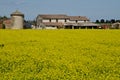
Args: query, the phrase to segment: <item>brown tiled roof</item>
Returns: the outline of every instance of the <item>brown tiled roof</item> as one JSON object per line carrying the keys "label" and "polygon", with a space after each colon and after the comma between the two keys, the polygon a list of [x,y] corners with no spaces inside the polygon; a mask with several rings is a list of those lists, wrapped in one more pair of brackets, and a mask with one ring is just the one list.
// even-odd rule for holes
{"label": "brown tiled roof", "polygon": [[80,20],[84,21],[85,20],[89,21],[90,20],[86,17],[84,16],[69,16],[69,17],[71,21]]}
{"label": "brown tiled roof", "polygon": [[7,20],[5,20],[4,23],[7,24],[11,24],[12,21],[9,19]]}
{"label": "brown tiled roof", "polygon": [[45,19],[67,19],[68,18],[67,15],[61,14],[54,14],[56,15],[52,14],[44,14],[42,15],[38,15],[41,17]]}
{"label": "brown tiled roof", "polygon": [[89,19],[87,17],[83,16],[68,16],[64,14],[42,14],[38,16],[44,19],[64,19],[75,20],[73,21],[77,20],[80,20],[84,21],[85,20],[89,21]]}
{"label": "brown tiled roof", "polygon": [[63,26],[65,24],[58,22],[60,23],[52,22],[43,22],[44,25],[49,26]]}

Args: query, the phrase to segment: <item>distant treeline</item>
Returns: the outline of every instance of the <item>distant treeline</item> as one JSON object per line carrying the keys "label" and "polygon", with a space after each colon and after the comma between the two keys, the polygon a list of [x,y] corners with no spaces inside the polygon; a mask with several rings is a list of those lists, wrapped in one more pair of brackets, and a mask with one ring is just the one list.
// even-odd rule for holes
{"label": "distant treeline", "polygon": [[113,23],[120,22],[120,20],[116,20],[114,19],[108,20],[102,19],[100,20],[96,20],[96,23]]}
{"label": "distant treeline", "polygon": [[9,18],[6,16],[0,16],[0,20],[5,20]]}

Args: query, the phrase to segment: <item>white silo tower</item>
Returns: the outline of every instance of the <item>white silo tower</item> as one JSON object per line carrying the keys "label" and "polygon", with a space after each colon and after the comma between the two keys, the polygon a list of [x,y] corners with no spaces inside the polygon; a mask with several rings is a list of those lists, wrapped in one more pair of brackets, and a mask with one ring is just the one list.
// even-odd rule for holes
{"label": "white silo tower", "polygon": [[24,21],[24,14],[23,14],[17,10],[11,14],[12,24],[12,29],[23,29]]}

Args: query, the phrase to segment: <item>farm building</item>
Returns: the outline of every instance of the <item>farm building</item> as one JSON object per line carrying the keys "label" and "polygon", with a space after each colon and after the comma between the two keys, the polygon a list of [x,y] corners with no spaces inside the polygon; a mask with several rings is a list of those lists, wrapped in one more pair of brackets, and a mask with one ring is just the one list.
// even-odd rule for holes
{"label": "farm building", "polygon": [[17,10],[11,14],[11,18],[13,25],[12,24],[12,29],[23,29],[24,19],[24,14],[22,13]]}
{"label": "farm building", "polygon": [[118,22],[113,24],[112,23],[112,28],[115,29],[120,29],[120,23]]}
{"label": "farm building", "polygon": [[24,21],[23,23],[24,19],[24,14],[23,14],[17,10],[11,14],[11,18],[0,21],[0,28],[3,29],[1,28],[10,29],[23,29],[23,27]]}
{"label": "farm building", "polygon": [[100,25],[90,22],[90,21],[87,17],[83,16],[70,16],[63,14],[40,14],[42,15],[38,15],[36,19],[37,23],[37,27],[35,28],[40,29],[44,29],[42,28],[51,29],[57,29],[61,28],[66,29],[77,29],[88,28],[92,28],[90,29],[95,28],[96,28]]}

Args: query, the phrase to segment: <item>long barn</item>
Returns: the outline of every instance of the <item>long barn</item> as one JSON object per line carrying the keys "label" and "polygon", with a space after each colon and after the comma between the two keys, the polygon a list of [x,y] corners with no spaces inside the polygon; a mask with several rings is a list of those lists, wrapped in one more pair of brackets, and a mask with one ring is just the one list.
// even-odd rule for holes
{"label": "long barn", "polygon": [[37,27],[35,28],[40,29],[44,29],[42,28],[49,29],[61,29],[59,28],[68,29],[83,29],[88,28],[93,29],[91,28],[96,28],[100,25],[90,22],[90,21],[87,17],[83,16],[70,16],[63,14],[41,14],[39,15],[38,15],[36,19],[37,23]]}

